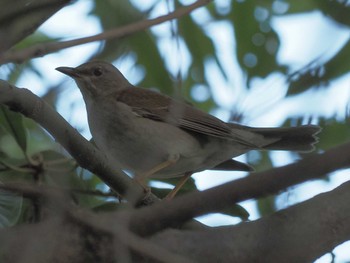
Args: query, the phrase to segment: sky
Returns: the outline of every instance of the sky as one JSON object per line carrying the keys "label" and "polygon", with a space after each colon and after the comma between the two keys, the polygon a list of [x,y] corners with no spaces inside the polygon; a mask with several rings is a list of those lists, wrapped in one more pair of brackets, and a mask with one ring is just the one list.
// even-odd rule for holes
{"label": "sky", "polygon": [[[273,73],[265,79],[254,78],[251,94],[245,94],[248,99],[239,103],[242,110],[253,113],[245,119],[247,125],[262,126],[277,126],[282,123],[287,116],[302,114],[306,109],[311,113],[316,112],[328,117],[336,114],[344,114],[344,109],[350,99],[350,74],[333,82],[332,87],[327,90],[327,95],[316,91],[310,92],[307,104],[297,96],[284,101],[280,101],[286,90],[280,87],[286,87],[286,81],[281,74]],[[343,46],[350,36],[349,28],[342,27],[327,18],[319,12],[313,12],[297,15],[291,15],[274,17],[272,25],[281,38],[281,47],[278,54],[279,61],[292,66],[296,70],[306,65],[312,60],[319,57],[326,59],[330,57]],[[81,95],[72,80],[53,69],[59,66],[77,66],[86,60],[86,54],[91,54],[98,46],[97,42],[67,49],[55,54],[48,55],[34,60],[36,64],[45,74],[44,80],[32,74],[25,74],[19,82],[17,86],[24,86],[30,89],[37,95],[44,95],[47,85],[54,85],[64,80],[68,84],[63,94],[64,99],[59,102],[58,111],[89,140],[90,136],[87,125],[85,108]],[[217,22],[209,25],[206,29],[208,33],[214,36],[216,48],[219,52],[224,67],[234,72],[229,83],[223,79],[217,68],[209,65],[207,70],[211,72],[209,82],[216,85],[214,98],[222,108],[212,113],[227,121],[232,106],[238,103],[234,88],[244,84],[243,74],[235,61],[232,46],[236,44],[233,35],[233,29],[224,22]],[[51,36],[69,39],[100,33],[101,29],[96,18],[86,16],[91,8],[91,1],[78,1],[73,4],[64,8],[47,21],[40,29]],[[350,179],[348,171],[342,171],[331,177],[331,183],[320,181],[305,184],[295,187],[292,195],[284,194],[279,197],[281,209],[310,198],[323,191],[329,191],[343,182]],[[202,190],[244,176],[244,173],[238,173],[205,171],[194,175],[198,188]],[[185,48],[181,48],[176,52],[168,52],[174,49],[174,44],[165,40],[159,43],[161,50],[165,56],[168,66],[175,71],[179,68],[186,71],[189,61]],[[133,61],[130,59],[115,63],[131,83],[137,83],[141,77],[133,69]],[[240,220],[220,215],[212,215],[200,219],[205,223],[213,225],[231,224]],[[262,103],[258,98],[267,88],[270,92],[265,99],[270,102],[269,107],[261,114],[252,110]],[[292,161],[289,153],[273,153],[275,166],[283,165]],[[343,251],[350,250],[350,243],[346,246],[340,246],[335,250],[337,255],[337,263],[346,259],[350,260],[350,255]],[[247,201],[242,204],[250,212],[252,221],[258,217],[254,202]],[[204,87],[198,86],[193,92],[203,99],[208,95]],[[155,17],[162,13],[167,13],[167,5],[161,5],[150,15]],[[155,34],[162,34],[169,29],[169,25],[162,25],[152,29]],[[141,2],[134,0],[144,10],[155,1],[150,0]],[[316,262],[330,262],[330,256],[326,255]],[[198,19],[208,19],[207,14],[199,12]],[[225,0],[216,0],[217,5],[225,6]],[[328,105],[321,108],[317,105]],[[183,1],[186,5],[191,1]],[[244,161],[243,157],[239,158]]]}

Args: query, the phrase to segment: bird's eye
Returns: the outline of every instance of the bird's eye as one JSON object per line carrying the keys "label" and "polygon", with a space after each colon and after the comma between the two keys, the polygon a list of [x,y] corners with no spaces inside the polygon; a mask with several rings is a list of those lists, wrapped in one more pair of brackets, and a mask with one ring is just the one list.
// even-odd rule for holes
{"label": "bird's eye", "polygon": [[97,77],[102,75],[102,72],[101,68],[95,68],[93,71],[94,76],[98,76]]}

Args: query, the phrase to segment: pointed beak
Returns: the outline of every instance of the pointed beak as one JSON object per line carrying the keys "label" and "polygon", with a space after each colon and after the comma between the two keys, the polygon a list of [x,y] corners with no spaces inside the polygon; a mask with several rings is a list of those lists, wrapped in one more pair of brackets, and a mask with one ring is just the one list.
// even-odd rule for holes
{"label": "pointed beak", "polygon": [[76,68],[66,67],[60,67],[56,68],[56,70],[73,78],[76,78],[80,76],[80,75],[77,69]]}

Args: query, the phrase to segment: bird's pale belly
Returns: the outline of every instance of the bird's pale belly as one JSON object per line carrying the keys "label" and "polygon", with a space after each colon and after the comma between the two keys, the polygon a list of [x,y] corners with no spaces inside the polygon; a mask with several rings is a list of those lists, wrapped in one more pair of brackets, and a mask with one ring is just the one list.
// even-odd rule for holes
{"label": "bird's pale belly", "polygon": [[[141,118],[137,119],[136,127],[130,123],[126,128],[123,124],[124,130],[119,130],[120,125],[116,122],[105,125],[98,125],[90,129],[97,146],[104,152],[111,161],[120,165],[122,169],[130,171],[138,175],[146,173],[158,165],[168,160],[174,160],[174,163],[156,173],[149,177],[174,177],[181,176],[186,172],[200,167],[206,156],[203,151],[203,146],[191,135],[183,130],[162,122],[153,121],[148,119]],[[127,130],[132,128],[133,132]]]}

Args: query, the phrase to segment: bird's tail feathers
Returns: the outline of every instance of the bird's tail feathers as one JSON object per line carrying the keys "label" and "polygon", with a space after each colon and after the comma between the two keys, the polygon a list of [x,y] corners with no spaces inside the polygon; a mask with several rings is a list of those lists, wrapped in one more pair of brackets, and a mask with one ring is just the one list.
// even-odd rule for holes
{"label": "bird's tail feathers", "polygon": [[320,126],[314,125],[304,125],[304,126],[284,128],[250,128],[250,131],[263,136],[266,140],[275,138],[277,140],[269,144],[263,146],[262,148],[268,150],[286,150],[304,152],[308,152],[314,150],[314,146],[318,141],[318,137],[316,136],[321,130]]}

